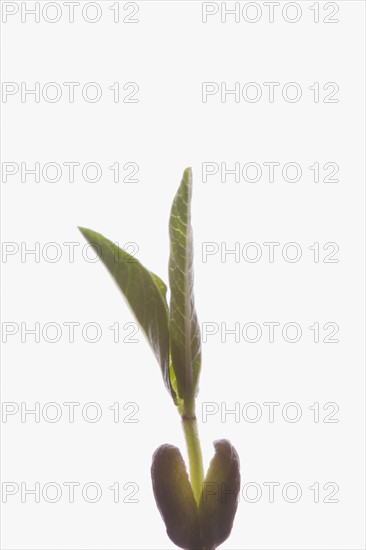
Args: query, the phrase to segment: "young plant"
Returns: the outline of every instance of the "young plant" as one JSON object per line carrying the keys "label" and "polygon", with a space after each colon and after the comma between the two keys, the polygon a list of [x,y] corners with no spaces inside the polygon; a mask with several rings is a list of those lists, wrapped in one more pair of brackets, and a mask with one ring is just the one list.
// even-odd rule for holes
{"label": "young plant", "polygon": [[187,167],[173,202],[169,221],[170,245],[169,276],[170,294],[169,307],[166,298],[167,286],[158,276],[145,268],[139,261],[99,234],[89,229],[79,228],[82,234],[93,247],[123,293],[136,319],[150,344],[160,366],[164,382],[181,417],[188,451],[190,477],[178,447],[166,444],[160,446],[153,455],[151,470],[153,491],[157,505],[165,523],[168,536],[179,547],[188,550],[214,550],[230,535],[237,507],[237,499],[240,488],[240,468],[238,454],[230,442],[226,439],[214,441],[215,453],[205,477],[195,414],[195,403],[201,366],[201,336],[195,308],[193,289],[193,247],[191,221],[192,171]]}

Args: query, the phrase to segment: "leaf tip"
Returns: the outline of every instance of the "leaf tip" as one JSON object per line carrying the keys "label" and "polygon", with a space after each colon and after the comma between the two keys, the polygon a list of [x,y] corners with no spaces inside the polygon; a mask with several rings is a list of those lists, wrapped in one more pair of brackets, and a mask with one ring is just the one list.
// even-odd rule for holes
{"label": "leaf tip", "polygon": [[79,226],[77,226],[78,229],[82,234],[84,236],[90,231],[89,229]]}
{"label": "leaf tip", "polygon": [[83,236],[88,242],[92,243],[92,239],[94,239],[96,242],[99,235],[96,232],[88,228],[77,226],[77,227]]}
{"label": "leaf tip", "polygon": [[191,180],[192,178],[192,168],[190,167],[186,167],[183,173],[183,179],[186,179]]}

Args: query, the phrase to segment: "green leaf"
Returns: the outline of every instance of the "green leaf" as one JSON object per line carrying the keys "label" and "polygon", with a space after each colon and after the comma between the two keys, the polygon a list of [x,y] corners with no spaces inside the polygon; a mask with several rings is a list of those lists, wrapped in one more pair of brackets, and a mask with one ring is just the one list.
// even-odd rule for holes
{"label": "green leaf", "polygon": [[135,317],[148,340],[160,365],[165,384],[175,401],[176,397],[170,381],[169,366],[169,340],[168,317],[168,306],[166,300],[167,287],[159,277],[145,268],[138,260],[98,233],[86,228],[78,227],[82,234],[92,246],[110,273],[125,297]]}
{"label": "green leaf", "polygon": [[166,526],[168,536],[176,545],[187,550],[202,550],[198,510],[197,506],[189,480],[185,464],[178,447],[166,444],[161,446],[154,452],[151,469],[151,473],[154,495],[158,508]]}
{"label": "green leaf", "polygon": [[238,496],[240,488],[240,464],[238,455],[235,449],[228,440],[222,439],[214,442],[215,454],[210,464],[203,486],[199,509],[200,522],[204,548],[211,549],[215,549],[227,539],[231,532],[238,504]]}
{"label": "green leaf", "polygon": [[173,366],[176,377],[179,395],[182,399],[189,400],[195,397],[198,387],[198,382],[201,363],[201,343],[200,332],[194,303],[193,284],[193,243],[190,208],[192,191],[192,171],[188,167],[184,172],[182,181],[173,202],[171,210],[169,230],[170,237],[169,283],[171,292],[170,301],[170,312],[169,325],[171,354]]}

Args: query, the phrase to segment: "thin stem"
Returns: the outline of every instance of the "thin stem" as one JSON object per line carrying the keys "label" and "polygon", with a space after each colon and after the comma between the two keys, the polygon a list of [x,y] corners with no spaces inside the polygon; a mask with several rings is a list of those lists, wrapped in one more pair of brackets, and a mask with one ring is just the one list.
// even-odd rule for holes
{"label": "thin stem", "polygon": [[187,447],[189,460],[190,480],[195,499],[198,506],[201,496],[204,478],[203,461],[197,426],[197,420],[195,414],[195,406],[194,401],[185,402],[184,413],[182,416],[182,421]]}

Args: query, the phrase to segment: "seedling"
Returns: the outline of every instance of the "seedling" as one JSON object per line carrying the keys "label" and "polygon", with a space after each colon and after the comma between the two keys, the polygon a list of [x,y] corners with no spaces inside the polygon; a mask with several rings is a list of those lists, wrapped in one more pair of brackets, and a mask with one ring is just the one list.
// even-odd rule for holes
{"label": "seedling", "polygon": [[169,307],[166,298],[167,286],[159,277],[147,269],[135,258],[99,234],[89,229],[78,228],[93,247],[121,290],[142,330],[150,344],[160,366],[164,382],[181,417],[189,458],[189,478],[182,455],[177,447],[166,444],[160,446],[153,455],[151,470],[153,491],[157,505],[165,523],[168,536],[178,546],[187,550],[214,550],[230,535],[237,507],[237,499],[240,488],[239,458],[237,452],[227,439],[214,441],[215,453],[205,477],[195,411],[195,405],[201,366],[201,336],[195,308],[193,289],[193,248],[191,222],[192,171],[187,167],[172,205],[169,224],[170,242],[169,276],[170,294]]}

